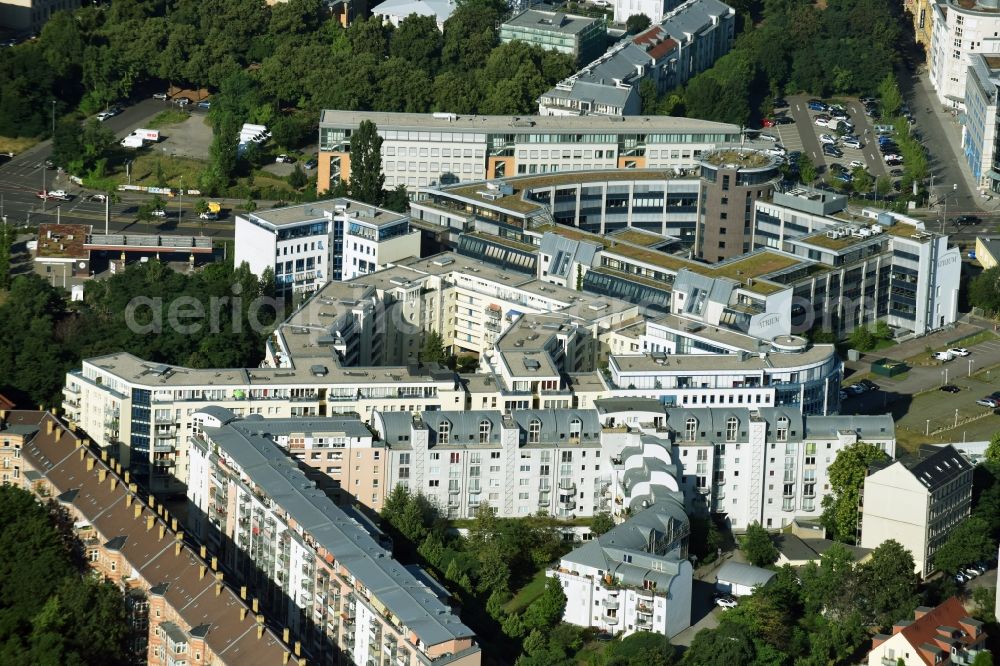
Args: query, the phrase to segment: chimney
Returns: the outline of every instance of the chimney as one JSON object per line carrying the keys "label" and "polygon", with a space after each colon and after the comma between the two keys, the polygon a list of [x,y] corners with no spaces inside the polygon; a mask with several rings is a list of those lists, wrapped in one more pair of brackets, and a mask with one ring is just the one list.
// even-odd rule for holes
{"label": "chimney", "polygon": [[54,437],[56,442],[60,441],[62,433],[62,428],[58,428],[54,430]]}
{"label": "chimney", "polygon": [[207,568],[205,565],[199,565],[199,580],[201,580],[204,578]]}
{"label": "chimney", "polygon": [[287,664],[290,658],[290,654],[286,651],[283,651],[282,656],[282,665]]}
{"label": "chimney", "polygon": [[87,471],[89,471],[93,470],[95,462],[93,457],[88,457],[87,460],[86,467]]}
{"label": "chimney", "polygon": [[298,666],[307,666],[307,659],[304,657],[300,657],[298,660]]}
{"label": "chimney", "polygon": [[259,602],[257,598],[253,598],[252,601],[251,608],[256,615],[259,611]]}
{"label": "chimney", "polygon": [[111,490],[115,490],[118,482],[117,477],[111,475],[110,480],[110,484]]}
{"label": "chimney", "polygon": [[203,560],[207,558],[207,548],[205,545],[201,545],[200,548],[199,552],[200,556]]}
{"label": "chimney", "polygon": [[103,483],[107,475],[106,469],[102,467],[102,468],[98,470],[98,474],[99,482]]}
{"label": "chimney", "polygon": [[257,637],[258,639],[262,638],[264,631],[264,616],[260,614],[256,614],[257,632]]}
{"label": "chimney", "polygon": [[289,644],[290,640],[290,629],[286,626],[283,630],[283,641],[286,645]]}
{"label": "chimney", "polygon": [[240,591],[240,597],[244,602],[247,598],[247,586],[241,586]]}
{"label": "chimney", "polygon": [[176,532],[178,528],[178,526],[176,518],[172,518],[171,521],[171,529]]}
{"label": "chimney", "polygon": [[296,657],[300,657],[301,655],[301,643],[300,641],[296,641],[294,645],[294,653]]}
{"label": "chimney", "polygon": [[154,495],[150,494],[148,500],[148,504],[151,509],[155,509],[156,505],[156,500]]}
{"label": "chimney", "polygon": [[211,567],[213,571],[217,571],[218,569],[218,565],[217,558],[218,557],[214,556],[211,559]]}
{"label": "chimney", "polygon": [[149,531],[153,528],[155,521],[155,516],[149,515],[151,516],[147,516],[147,531]]}
{"label": "chimney", "polygon": [[245,620],[247,615],[247,609],[245,606],[241,606],[240,611],[240,620],[241,622]]}
{"label": "chimney", "polygon": [[159,539],[162,540],[165,534],[166,530],[166,526],[161,523],[159,526]]}
{"label": "chimney", "polygon": [[79,449],[79,458],[82,462],[85,458],[86,454],[86,449],[82,447],[80,448]]}
{"label": "chimney", "polygon": [[138,488],[136,483],[129,483],[129,491],[137,495],[138,493]]}
{"label": "chimney", "polygon": [[108,458],[107,450],[101,450],[101,459],[103,462],[107,462]]}
{"label": "chimney", "polygon": [[[130,507],[131,506],[133,501],[133,497],[131,493],[127,493],[126,496],[125,501],[126,507]],[[140,512],[142,512],[141,511],[140,507],[136,506],[137,512]],[[138,517],[138,513],[137,513],[136,517]]]}
{"label": "chimney", "polygon": [[124,473],[124,482],[127,484],[131,483],[130,482],[130,473],[127,469]]}
{"label": "chimney", "polygon": [[179,556],[181,553],[183,544],[182,541],[178,540],[175,543],[175,556]]}
{"label": "chimney", "polygon": [[46,435],[51,435],[53,431],[53,420],[50,418],[46,420]]}

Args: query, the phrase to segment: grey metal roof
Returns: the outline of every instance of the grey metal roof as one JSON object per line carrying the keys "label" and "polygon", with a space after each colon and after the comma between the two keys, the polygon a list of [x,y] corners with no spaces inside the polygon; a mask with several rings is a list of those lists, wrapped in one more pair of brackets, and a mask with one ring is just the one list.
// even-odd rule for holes
{"label": "grey metal roof", "polygon": [[598,21],[594,18],[557,12],[541,11],[533,9],[528,9],[505,22],[502,27],[512,26],[529,28],[540,31],[569,35],[576,35],[584,31]]}
{"label": "grey metal roof", "polygon": [[218,428],[204,428],[206,436],[232,459],[254,483],[354,576],[426,645],[434,645],[452,639],[474,637],[474,632],[462,623],[435,594],[418,580],[383,548],[359,525],[348,517],[324,492],[320,491],[275,443],[253,432],[230,426]]}
{"label": "grey metal roof", "polygon": [[672,38],[683,43],[687,37],[697,34],[713,26],[717,18],[735,13],[733,9],[719,0],[689,0],[667,16],[660,24],[663,30]]}
{"label": "grey metal roof", "polygon": [[805,436],[830,438],[835,437],[838,432],[847,430],[857,433],[859,439],[885,439],[894,437],[895,424],[890,414],[883,415],[849,415],[827,416],[807,416],[805,422]]}
{"label": "grey metal roof", "polygon": [[731,583],[749,587],[753,587],[766,584],[772,578],[776,575],[776,572],[739,562],[727,561],[720,567],[716,573],[717,581]]}
{"label": "grey metal roof", "polygon": [[971,471],[973,467],[969,461],[950,444],[942,447],[922,446],[917,454],[910,454],[902,457],[897,461],[908,469],[927,489],[933,490]]}

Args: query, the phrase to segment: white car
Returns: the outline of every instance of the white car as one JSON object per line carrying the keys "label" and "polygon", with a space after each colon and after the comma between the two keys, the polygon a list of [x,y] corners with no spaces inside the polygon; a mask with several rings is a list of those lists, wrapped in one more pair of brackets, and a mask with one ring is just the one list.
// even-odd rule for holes
{"label": "white car", "polygon": [[736,599],[732,597],[726,596],[722,596],[715,600],[716,605],[722,608],[727,609],[734,608],[738,605]]}
{"label": "white car", "polygon": [[108,119],[116,115],[112,112],[108,111],[104,111],[99,113],[98,113],[96,117],[98,121],[103,122]]}
{"label": "white car", "polygon": [[846,147],[857,149],[861,149],[862,145],[859,139],[852,137],[842,139],[842,144]]}
{"label": "white car", "polygon": [[286,154],[280,154],[275,159],[276,163],[290,163],[295,161]]}
{"label": "white car", "polygon": [[859,168],[863,168],[865,167],[865,163],[863,161],[859,160],[852,160],[848,165],[852,168],[850,169]]}
{"label": "white car", "polygon": [[154,93],[152,97],[154,98],[152,99],[162,100],[166,100],[168,96],[167,95],[166,93]]}
{"label": "white car", "polygon": [[814,121],[814,124],[821,127],[828,127],[830,122],[830,118],[825,116],[817,116]]}
{"label": "white car", "polygon": [[759,137],[760,141],[761,140],[777,143],[779,138],[771,134],[762,133]]}
{"label": "white car", "polygon": [[829,134],[822,134],[818,137],[821,143],[833,145],[837,143],[837,139],[833,136]]}
{"label": "white car", "polygon": [[219,220],[218,213],[207,211],[199,214],[199,218],[205,220]]}
{"label": "white car", "polygon": [[68,201],[70,198],[69,194],[64,190],[60,189],[55,190],[48,191],[48,197],[50,198]]}
{"label": "white car", "polygon": [[94,194],[89,197],[90,200],[96,202],[105,202],[107,198],[107,195],[97,193],[99,194]]}
{"label": "white car", "polygon": [[166,217],[166,212],[162,209],[156,209],[150,212],[155,217],[162,217],[160,218]]}
{"label": "white car", "polygon": [[965,348],[952,348],[947,351],[955,356],[962,357],[970,356],[970,352]]}

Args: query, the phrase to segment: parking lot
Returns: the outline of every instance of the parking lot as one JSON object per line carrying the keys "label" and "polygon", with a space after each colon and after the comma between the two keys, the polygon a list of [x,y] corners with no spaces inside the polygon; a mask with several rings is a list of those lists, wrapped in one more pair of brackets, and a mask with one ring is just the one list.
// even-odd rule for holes
{"label": "parking lot", "polygon": [[785,98],[789,106],[775,110],[774,117],[789,117],[795,122],[788,124],[780,124],[760,130],[764,134],[772,134],[789,153],[798,151],[808,155],[816,166],[821,177],[829,174],[831,165],[836,163],[851,171],[850,163],[855,162],[862,163],[873,178],[888,176],[889,172],[878,149],[873,120],[864,114],[864,107],[857,99],[843,98],[827,101],[841,104],[854,128],[853,132],[860,140],[861,148],[853,148],[838,142],[837,146],[843,153],[842,157],[832,157],[824,154],[819,136],[826,134],[837,136],[836,131],[815,124],[816,118],[823,112],[810,110],[807,103],[810,97],[806,95],[795,95]]}

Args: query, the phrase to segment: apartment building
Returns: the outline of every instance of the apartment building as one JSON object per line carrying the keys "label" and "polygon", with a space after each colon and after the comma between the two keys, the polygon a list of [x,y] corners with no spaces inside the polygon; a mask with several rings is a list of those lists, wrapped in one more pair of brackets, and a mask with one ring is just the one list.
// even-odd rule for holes
{"label": "apartment building", "polygon": [[371,14],[380,18],[384,24],[390,24],[396,27],[409,16],[415,14],[419,16],[434,16],[439,31],[443,32],[445,23],[450,17],[456,6],[456,2],[452,0],[385,0],[371,8]]}
{"label": "apartment building", "polygon": [[885,540],[894,539],[912,553],[917,573],[925,577],[935,570],[933,557],[952,529],[970,515],[972,494],[972,464],[949,444],[941,447],[923,446],[917,454],[879,465],[871,470],[865,480],[860,524],[862,548],[876,548]]}
{"label": "apartment building", "polygon": [[891,634],[877,634],[872,641],[872,647],[867,656],[867,666],[883,666],[890,663],[899,666],[967,666],[973,663],[979,653],[986,650],[986,635],[981,621],[969,617],[960,599],[953,596],[936,607],[920,606],[914,610],[913,620],[900,620],[894,623]]}
{"label": "apartment building", "polygon": [[976,0],[969,2],[957,0],[945,0],[930,5],[933,16],[931,47],[928,54],[930,80],[942,105],[960,111],[965,111],[966,81],[973,54],[992,54],[1000,52],[1000,14],[994,0]]}
{"label": "apartment building", "polygon": [[533,9],[527,9],[501,24],[500,37],[502,44],[517,40],[571,56],[581,65],[591,62],[604,52],[607,40],[606,23],[604,19]]}
{"label": "apartment building", "polygon": [[59,11],[74,11],[79,8],[81,3],[77,0],[3,0],[0,4],[0,27],[13,31],[23,36],[40,34],[42,28],[52,15]]}
{"label": "apartment building", "polygon": [[969,55],[969,64],[965,90],[965,121],[962,127],[962,147],[973,176],[983,191],[1000,192],[1000,170],[996,165],[1000,160],[997,155],[998,91],[1000,84],[1000,54],[974,53]]}
{"label": "apartment building", "polygon": [[[696,153],[740,140],[740,129],[736,125],[668,116],[613,118],[595,116],[573,117],[532,116],[528,117],[459,115],[451,113],[421,114],[364,112],[324,110],[319,122],[318,193],[326,192],[337,180],[350,180],[350,135],[364,119],[374,122],[383,141],[381,151],[385,185],[389,188],[405,185],[409,191],[438,184],[477,181],[511,175],[576,170],[635,168],[694,169]],[[658,157],[646,157],[647,148]]]}
{"label": "apartment building", "polygon": [[231,411],[210,405],[194,415],[198,425],[191,435],[191,471],[187,494],[196,511],[189,513],[188,524],[194,536],[218,547],[227,566],[240,581],[263,589],[263,600],[278,611],[280,620],[328,660],[341,654],[340,662],[386,666],[479,666],[482,657],[473,632],[456,617],[435,589],[424,584],[420,576],[393,559],[391,554],[305,475],[286,453],[260,430],[270,424],[259,418],[238,419]]}
{"label": "apartment building", "polygon": [[670,638],[689,627],[691,620],[692,565],[687,559],[688,519],[679,503],[668,496],[634,515],[604,534],[565,555],[556,567],[546,572],[548,577],[558,578],[568,599],[563,618],[565,622],[614,634],[621,632],[625,636],[642,631],[655,632]]}
{"label": "apartment building", "polygon": [[613,4],[614,10],[614,23],[624,24],[630,16],[641,14],[650,18],[652,24],[659,24],[667,14],[677,8],[684,0],[614,0]]}
{"label": "apartment building", "polygon": [[245,261],[258,277],[266,269],[272,270],[279,293],[308,293],[329,281],[346,280],[379,270],[391,262],[420,253],[419,231],[411,230],[407,216],[349,199],[340,198],[273,209],[236,216],[234,258],[236,266]]}
{"label": "apartment building", "polygon": [[[649,80],[660,93],[682,85],[695,75],[709,68],[731,48],[735,35],[735,10],[718,0],[687,0],[661,18],[653,19],[654,25],[636,37],[628,36],[610,49],[605,55],[589,64],[542,95],[539,100],[539,115],[560,116],[596,115],[617,116],[637,115],[641,112],[640,83]],[[616,22],[624,23],[629,15],[618,18],[618,9],[624,3],[616,3]]]}
{"label": "apartment building", "polygon": [[[29,418],[26,422],[22,418],[11,420],[0,418],[0,482],[4,485],[13,485],[20,486],[24,484],[23,475],[25,468],[22,459],[22,453],[25,445],[38,431],[38,423]],[[0,406],[4,413],[13,406],[5,403]]]}
{"label": "apartment building", "polygon": [[313,663],[312,654],[288,634],[277,636],[261,611],[257,598],[245,586],[235,590],[204,547],[197,550],[189,546],[175,519],[151,497],[140,495],[127,470],[105,452],[99,455],[91,449],[88,440],[80,437],[49,413],[17,411],[0,413],[7,432],[19,431],[24,440],[20,450],[24,473],[16,482],[45,501],[53,499],[69,512],[75,534],[83,543],[85,559],[94,574],[118,587],[124,594],[130,631],[130,646],[146,664],[159,666],[232,664],[242,666]]}

